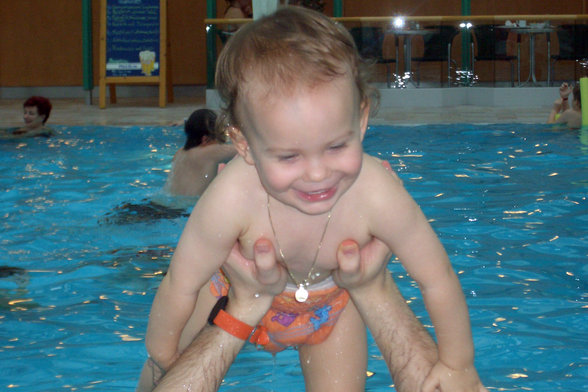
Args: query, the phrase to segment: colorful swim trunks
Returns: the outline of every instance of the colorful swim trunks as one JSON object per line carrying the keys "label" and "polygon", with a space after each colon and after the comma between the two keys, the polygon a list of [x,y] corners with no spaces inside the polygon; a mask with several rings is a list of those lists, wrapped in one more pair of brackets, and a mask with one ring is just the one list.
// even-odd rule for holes
{"label": "colorful swim trunks", "polygon": [[[331,277],[324,281],[309,287],[309,298],[303,303],[297,302],[294,296],[296,288],[293,284],[288,284],[284,292],[275,297],[270,309],[263,318],[253,334],[251,339],[253,343],[263,346],[264,350],[274,353],[281,351],[289,347],[296,347],[303,344],[318,344],[322,342],[329,336],[341,313],[349,301],[349,293],[336,285]],[[221,271],[212,276],[210,288],[212,294],[218,298],[227,294],[230,284],[227,278]]]}

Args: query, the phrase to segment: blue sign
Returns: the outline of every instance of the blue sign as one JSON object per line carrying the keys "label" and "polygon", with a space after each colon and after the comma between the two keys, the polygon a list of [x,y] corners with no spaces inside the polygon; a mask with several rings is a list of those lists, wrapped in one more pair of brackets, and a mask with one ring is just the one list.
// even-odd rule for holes
{"label": "blue sign", "polygon": [[106,77],[127,76],[159,76],[160,42],[160,0],[107,0],[106,15]]}

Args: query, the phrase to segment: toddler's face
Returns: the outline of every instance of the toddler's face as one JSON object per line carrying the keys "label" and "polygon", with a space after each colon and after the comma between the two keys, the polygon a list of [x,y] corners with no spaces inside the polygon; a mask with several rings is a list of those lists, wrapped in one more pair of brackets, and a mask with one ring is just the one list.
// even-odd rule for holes
{"label": "toddler's face", "polygon": [[361,105],[358,91],[351,77],[344,76],[310,89],[303,88],[287,94],[266,93],[254,88],[247,90],[237,108],[245,138],[241,142],[243,147],[241,153],[247,162],[255,165],[264,188],[274,198],[307,214],[321,214],[329,211],[354,182],[359,174],[362,163],[362,141],[367,126],[369,107]]}

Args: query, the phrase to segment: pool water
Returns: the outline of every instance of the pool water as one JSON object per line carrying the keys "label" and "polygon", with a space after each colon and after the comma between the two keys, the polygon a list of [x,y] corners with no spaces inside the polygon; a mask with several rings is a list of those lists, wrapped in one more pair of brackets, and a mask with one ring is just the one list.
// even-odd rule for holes
{"label": "pool water", "polygon": [[[146,354],[143,342],[151,302],[185,223],[193,201],[172,199],[162,191],[174,151],[184,143],[181,128],[141,127],[56,127],[57,137],[0,143],[0,210],[2,215],[0,245],[0,390],[45,391],[70,390],[133,391]],[[588,147],[580,142],[586,138],[580,131],[555,130],[542,125],[457,125],[446,126],[371,126],[365,138],[365,151],[389,160],[436,229],[459,275],[469,305],[476,350],[476,364],[484,383],[492,390],[588,391],[587,261],[588,257]],[[229,372],[220,391],[302,391],[305,387],[294,349],[272,356],[247,345]],[[393,383],[376,346],[370,338],[367,391],[393,391]],[[418,288],[395,259],[388,265],[405,297],[426,326],[430,326]]]}

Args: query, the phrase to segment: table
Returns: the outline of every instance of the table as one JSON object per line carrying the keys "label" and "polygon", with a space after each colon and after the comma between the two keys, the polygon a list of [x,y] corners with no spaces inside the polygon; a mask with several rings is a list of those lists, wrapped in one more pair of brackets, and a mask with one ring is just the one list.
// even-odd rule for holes
{"label": "table", "polygon": [[[524,86],[525,84],[529,84],[538,85],[535,72],[535,39],[536,35],[541,34],[548,34],[556,30],[551,26],[542,26],[540,27],[531,25],[524,27],[514,25],[512,26],[497,26],[500,28],[507,29],[514,32],[519,35],[529,35],[529,59],[530,67],[529,74],[526,81],[524,83],[520,83],[519,86]],[[548,49],[548,71],[549,69],[549,58],[550,54]]]}
{"label": "table", "polygon": [[387,29],[387,34],[392,34],[403,37],[404,68],[404,74],[407,78],[407,82],[412,82],[414,86],[414,82],[412,79],[411,65],[412,57],[412,46],[411,41],[414,36],[422,36],[436,32],[435,30],[429,29],[415,29],[407,28],[397,29],[393,28],[388,30]]}

